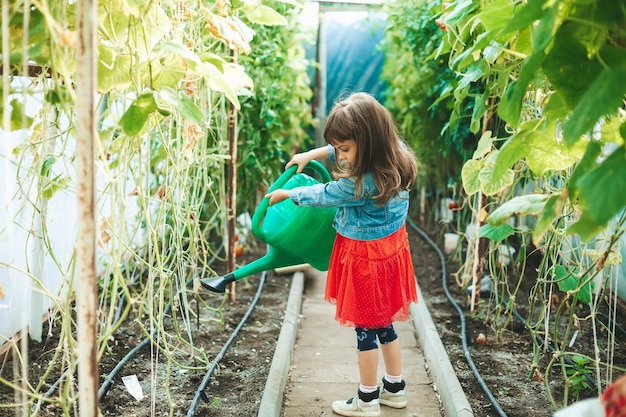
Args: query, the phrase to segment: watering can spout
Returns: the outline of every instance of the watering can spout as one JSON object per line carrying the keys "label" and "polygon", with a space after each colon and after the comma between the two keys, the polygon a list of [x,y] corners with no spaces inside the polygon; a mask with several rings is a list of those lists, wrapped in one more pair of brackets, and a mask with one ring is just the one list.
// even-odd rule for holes
{"label": "watering can spout", "polygon": [[224,293],[227,286],[231,283],[235,281],[235,277],[233,273],[228,274],[223,276],[212,278],[208,278],[200,279],[200,283],[201,283],[203,287],[213,292]]}
{"label": "watering can spout", "polygon": [[306,263],[303,259],[286,251],[270,246],[268,252],[261,258],[247,264],[226,275],[217,277],[200,279],[200,282],[203,287],[213,292],[223,293],[228,285],[235,281],[259,272],[271,270],[277,268],[296,265]]}

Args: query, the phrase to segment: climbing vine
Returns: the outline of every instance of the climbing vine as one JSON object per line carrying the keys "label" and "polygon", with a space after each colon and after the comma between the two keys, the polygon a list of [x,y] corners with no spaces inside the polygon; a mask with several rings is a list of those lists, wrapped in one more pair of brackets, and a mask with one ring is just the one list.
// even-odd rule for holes
{"label": "climbing vine", "polygon": [[[601,1],[582,2],[530,0],[526,2],[498,0],[489,2],[455,1],[442,11],[442,20],[448,30],[440,45],[440,51],[449,51],[451,68],[458,72],[467,90],[472,82],[486,82],[487,89],[482,112],[474,112],[473,119],[496,116],[505,122],[506,132],[485,132],[472,159],[466,161],[462,171],[464,190],[469,196],[479,192],[490,197],[491,204],[486,207],[486,222],[479,235],[498,242],[514,234],[529,233],[533,244],[544,254],[531,298],[531,314],[526,325],[533,336],[539,333],[561,340],[556,361],[566,368],[566,342],[572,338],[577,320],[593,320],[605,299],[610,305],[616,302],[609,278],[622,262],[617,243],[623,234],[624,190],[624,144],[626,115],[623,110],[626,87],[616,80],[626,71],[625,3]],[[598,381],[603,378],[602,363],[612,363],[610,348],[604,361],[600,349],[596,349],[596,356],[588,361],[594,364]],[[590,314],[580,317],[565,306],[579,303],[589,306]],[[546,309],[557,289],[567,294],[557,305]],[[522,216],[532,216],[533,222],[521,223]],[[501,294],[514,299],[516,293]],[[566,401],[570,384],[566,384],[565,397]],[[510,226],[516,218],[518,227]]]}
{"label": "climbing vine", "polygon": [[[390,21],[391,57],[399,70],[390,74],[394,110],[407,137],[420,138],[425,131],[436,137],[430,142],[420,140],[416,148],[425,160],[427,177],[442,170],[430,162],[453,132],[458,132],[472,143],[472,153],[465,153],[460,174],[465,204],[471,208],[479,239],[470,240],[467,259],[460,273],[464,287],[472,281],[472,275],[483,269],[474,267],[484,253],[490,264],[484,269],[494,276],[498,302],[493,314],[501,314],[500,301],[510,316],[522,279],[536,279],[530,299],[532,312],[526,324],[535,341],[538,334],[558,340],[559,348],[553,359],[564,370],[573,369],[566,361],[565,343],[572,338],[578,320],[591,320],[594,327],[604,327],[595,317],[604,302],[612,309],[617,301],[613,277],[623,261],[619,250],[624,232],[624,209],[626,205],[626,147],[626,114],[624,110],[626,63],[625,1],[594,0],[582,2],[570,0],[457,0],[439,3],[403,1],[395,4]],[[610,374],[611,350],[597,349],[594,358],[577,358],[593,369],[597,379]],[[502,268],[498,251],[515,242],[518,251],[511,268]],[[541,253],[542,260],[535,275],[524,268],[529,249]],[[566,306],[581,304],[589,308],[583,316]],[[557,290],[566,294],[555,306],[549,306]],[[505,278],[517,270],[517,282],[510,286]],[[494,324],[506,326],[508,319],[500,315]],[[562,372],[564,380],[570,381],[572,372]],[[565,401],[573,384],[567,383]],[[473,242],[488,241],[488,247]],[[572,394],[580,394],[579,383]],[[422,116],[428,111],[434,120]],[[536,345],[535,360],[541,347]]]}
{"label": "climbing vine", "polygon": [[[98,2],[97,144],[96,149],[99,290],[98,356],[108,353],[116,329],[131,315],[145,334],[152,335],[168,366],[176,362],[180,344],[195,352],[204,367],[212,360],[193,346],[191,319],[199,320],[191,306],[200,304],[220,318],[223,300],[211,305],[198,294],[192,278],[212,275],[210,260],[221,255],[219,243],[225,235],[227,182],[226,167],[231,159],[228,147],[228,107],[233,107],[238,114],[240,186],[236,190],[241,212],[252,209],[256,195],[268,186],[257,178],[273,178],[281,171],[281,152],[288,152],[301,141],[310,122],[310,87],[305,70],[304,41],[295,22],[302,5],[294,1],[204,1],[102,0]],[[12,163],[17,169],[18,192],[10,197],[36,210],[39,226],[18,223],[18,227],[31,231],[39,253],[53,259],[64,284],[58,294],[48,293],[36,272],[23,274],[53,302],[50,322],[60,326],[60,360],[49,365],[61,368],[62,386],[71,386],[76,367],[76,339],[73,317],[67,307],[75,299],[72,255],[66,264],[46,227],[46,220],[55,214],[47,211],[63,196],[76,197],[75,139],[76,99],[74,81],[79,70],[75,60],[77,44],[76,3],[44,0],[2,1],[1,64],[3,132],[24,132],[22,141],[11,149]],[[173,302],[179,309],[173,312],[174,331],[165,331],[162,317]],[[65,412],[71,411],[73,396],[67,395],[54,399]],[[24,401],[34,401],[40,387],[22,387]],[[0,265],[22,273],[18,268],[2,261]]]}

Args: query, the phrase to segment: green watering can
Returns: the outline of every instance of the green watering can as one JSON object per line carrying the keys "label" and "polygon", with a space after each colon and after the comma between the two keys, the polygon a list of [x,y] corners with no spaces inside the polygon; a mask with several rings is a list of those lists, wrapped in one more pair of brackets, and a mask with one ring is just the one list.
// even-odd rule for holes
{"label": "green watering can", "polygon": [[[264,198],[252,216],[252,232],[261,240],[269,245],[266,255],[226,275],[220,277],[199,279],[203,287],[215,292],[224,292],[228,284],[240,279],[263,271],[306,263],[321,271],[327,270],[336,232],[332,226],[336,211],[336,207],[317,208],[296,206],[289,198],[270,207],[268,198]],[[294,165],[288,169],[273,183],[268,192],[281,188],[288,189],[319,184],[317,180],[304,173],[296,173],[298,167]],[[331,175],[322,164],[312,160],[307,166],[315,171],[323,182],[331,181]]]}

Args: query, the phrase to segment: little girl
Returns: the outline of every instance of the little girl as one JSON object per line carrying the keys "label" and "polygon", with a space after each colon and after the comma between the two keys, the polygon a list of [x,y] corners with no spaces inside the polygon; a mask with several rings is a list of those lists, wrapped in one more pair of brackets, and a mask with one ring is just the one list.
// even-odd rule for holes
{"label": "little girl", "polygon": [[[266,195],[272,205],[289,198],[297,205],[317,207],[334,206],[338,208],[334,223],[337,234],[330,260],[324,299],[336,305],[336,319],[342,325],[354,327],[356,331],[360,385],[356,396],[347,400],[336,401],[332,404],[333,412],[345,416],[380,416],[380,404],[395,408],[406,407],[405,382],[402,378],[400,344],[392,322],[408,320],[410,303],[417,301],[416,285],[405,223],[409,204],[409,189],[415,179],[417,170],[415,157],[399,136],[390,113],[371,95],[364,93],[355,93],[336,104],[328,117],[324,133],[327,146],[294,155],[285,167],[297,164],[299,173],[313,159],[328,157],[338,165],[334,173],[336,181],[288,190],[278,189]],[[378,343],[380,343],[385,366],[385,373],[380,389],[377,383]]]}

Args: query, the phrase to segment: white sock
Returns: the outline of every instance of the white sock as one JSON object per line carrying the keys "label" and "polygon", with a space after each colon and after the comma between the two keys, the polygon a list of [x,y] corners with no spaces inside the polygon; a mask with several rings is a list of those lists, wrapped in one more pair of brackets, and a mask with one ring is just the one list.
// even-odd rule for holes
{"label": "white sock", "polygon": [[360,384],[359,389],[362,393],[370,393],[375,392],[378,388],[378,386],[367,386]]}
{"label": "white sock", "polygon": [[402,375],[396,376],[385,374],[384,379],[390,383],[398,383],[402,382]]}

